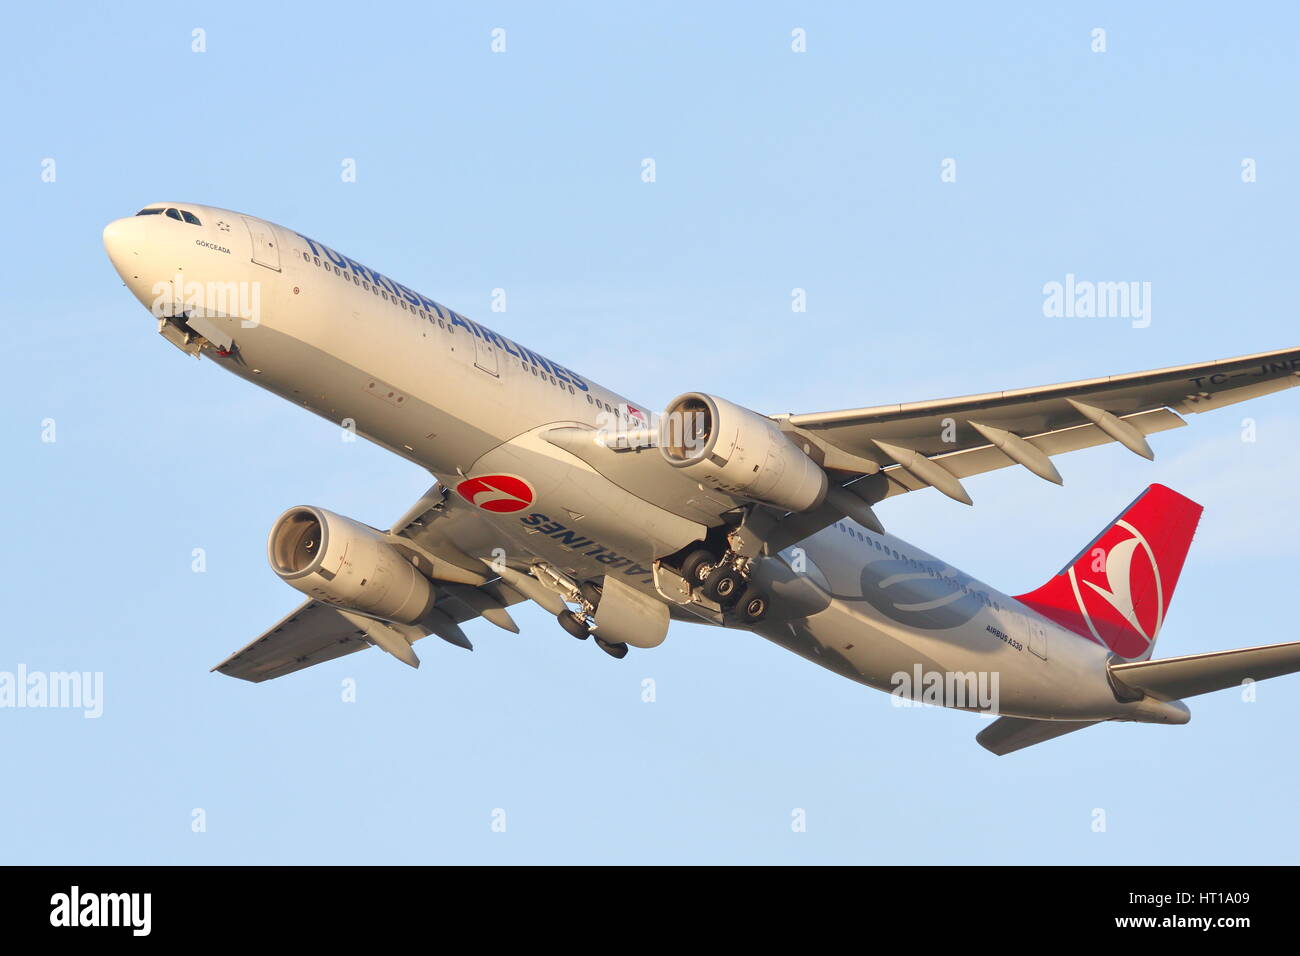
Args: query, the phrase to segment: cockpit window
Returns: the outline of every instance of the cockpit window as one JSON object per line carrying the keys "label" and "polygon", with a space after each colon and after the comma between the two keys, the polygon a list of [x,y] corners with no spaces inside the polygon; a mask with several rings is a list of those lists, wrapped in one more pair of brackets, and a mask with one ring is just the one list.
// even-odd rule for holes
{"label": "cockpit window", "polygon": [[154,215],[165,213],[167,217],[189,224],[201,225],[201,222],[196,215],[188,211],[175,208],[163,207],[148,207],[138,211],[137,216]]}

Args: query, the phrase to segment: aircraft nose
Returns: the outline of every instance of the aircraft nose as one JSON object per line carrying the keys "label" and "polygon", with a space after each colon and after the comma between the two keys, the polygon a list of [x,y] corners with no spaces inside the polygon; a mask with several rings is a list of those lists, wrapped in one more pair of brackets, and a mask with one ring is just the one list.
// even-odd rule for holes
{"label": "aircraft nose", "polygon": [[128,279],[135,277],[133,273],[138,271],[138,262],[140,253],[139,230],[132,218],[119,219],[109,223],[103,230],[103,242],[109,258],[123,279]]}
{"label": "aircraft nose", "polygon": [[152,291],[157,283],[167,273],[160,266],[158,237],[148,222],[153,216],[120,218],[111,222],[103,229],[103,243],[109,259],[127,288],[141,303],[152,309],[156,294]]}

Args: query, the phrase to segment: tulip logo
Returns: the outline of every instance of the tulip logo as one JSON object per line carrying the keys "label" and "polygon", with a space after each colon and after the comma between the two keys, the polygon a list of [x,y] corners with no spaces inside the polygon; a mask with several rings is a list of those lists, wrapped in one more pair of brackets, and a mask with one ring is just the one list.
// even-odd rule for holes
{"label": "tulip logo", "polygon": [[534,503],[536,495],[532,486],[522,478],[512,475],[485,475],[465,479],[456,486],[456,491],[469,503],[482,510],[497,514],[509,514],[521,511]]}

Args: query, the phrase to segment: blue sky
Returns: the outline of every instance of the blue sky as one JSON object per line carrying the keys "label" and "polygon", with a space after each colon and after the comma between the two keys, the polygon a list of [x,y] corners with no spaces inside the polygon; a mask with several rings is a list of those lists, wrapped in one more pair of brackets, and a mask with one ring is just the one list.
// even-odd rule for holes
{"label": "blue sky", "polygon": [[[1297,345],[1294,277],[1300,148],[1294,117],[1296,11],[1270,3],[1245,16],[1208,5],[1038,5],[681,4],[287,5],[225,3],[15,8],[0,44],[7,113],[0,172],[5,207],[4,375],[6,627],[0,669],[102,671],[105,713],[0,708],[9,779],[0,793],[0,863],[248,862],[1289,863],[1300,848],[1294,813],[1300,677],[1265,682],[1249,705],[1231,691],[1194,700],[1188,727],[1102,726],[1002,759],[974,744],[981,719],[947,711],[905,709],[745,633],[676,625],[663,647],[616,662],[563,634],[541,610],[521,610],[521,636],[474,625],[475,653],[424,644],[418,673],[372,651],[258,687],[207,673],[298,602],[265,564],[265,532],[287,506],[310,502],[386,527],[429,485],[422,471],[168,346],[111,269],[99,242],[102,225],[155,200],[198,200],[292,225],[653,408],[685,390],[705,389],[766,412],[805,412],[1035,385]],[[881,506],[890,530],[1012,594],[1039,585],[1149,482],[1164,481],[1206,507],[1157,656],[1293,639],[1300,395],[1292,391],[1202,417],[1157,438],[1154,465],[1113,446],[1059,459],[1064,489],[1012,470],[970,480],[974,509],[925,491]],[[1042,287],[1065,277],[1152,283],[1152,321],[1044,317]],[[507,289],[508,312],[489,312],[492,289]],[[791,52],[792,29],[806,29],[807,53]],[[791,312],[793,288],[806,289],[807,312]],[[357,702],[340,701],[344,678],[357,681]],[[357,182],[340,182],[343,160],[356,160]],[[191,571],[192,549],[205,549],[207,571]],[[206,31],[206,53],[191,52],[193,29]],[[496,27],[506,30],[506,53],[489,49]]]}

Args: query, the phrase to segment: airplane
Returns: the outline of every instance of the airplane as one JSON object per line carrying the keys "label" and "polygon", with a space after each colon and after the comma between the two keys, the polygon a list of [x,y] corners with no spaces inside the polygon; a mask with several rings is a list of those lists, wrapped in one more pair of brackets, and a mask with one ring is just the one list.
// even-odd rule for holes
{"label": "airplane", "polygon": [[554,615],[563,630],[616,658],[663,643],[673,620],[749,630],[843,677],[909,700],[996,716],[975,738],[993,754],[1008,754],[1109,720],[1184,725],[1191,717],[1184,698],[1300,670],[1300,641],[1155,660],[1151,656],[1203,509],[1164,485],[1151,485],[1041,588],[1013,597],[886,532],[876,512],[891,497],[928,489],[971,505],[963,479],[997,469],[1020,468],[1061,485],[1053,456],[1113,442],[1152,460],[1148,435],[1185,425],[1184,415],[1209,411],[1300,384],[1300,348],[1142,372],[962,397],[819,413],[765,415],[704,391],[679,395],[660,415],[306,235],[250,215],[206,205],[164,201],[107,224],[102,239],[113,266],[167,341],[427,469],[435,484],[385,531],[314,505],[289,508],[270,529],[267,557],[276,576],[305,596],[304,603],[212,670],[244,681],[263,682],[373,646],[416,668],[415,642],[430,635],[472,650],[463,625],[478,618],[518,634],[509,607],[530,600]]}

